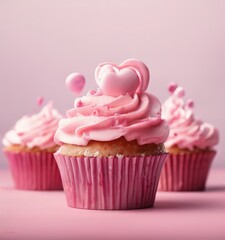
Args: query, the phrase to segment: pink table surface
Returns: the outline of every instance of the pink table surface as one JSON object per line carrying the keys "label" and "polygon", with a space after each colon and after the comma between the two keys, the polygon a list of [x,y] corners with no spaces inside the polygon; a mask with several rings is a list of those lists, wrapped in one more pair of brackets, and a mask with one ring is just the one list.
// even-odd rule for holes
{"label": "pink table surface", "polygon": [[124,211],[99,211],[74,209],[67,207],[63,191],[43,192],[14,190],[12,186],[12,180],[9,171],[0,171],[0,240],[7,240],[46,239],[63,240],[76,239],[80,240],[87,239],[131,239],[139,240],[146,239],[178,239],[182,240],[190,239],[205,240],[209,239],[216,240],[225,239],[225,169],[212,169],[209,176],[207,184],[207,190],[204,192],[189,192],[179,193],[157,192],[155,207],[147,209]]}

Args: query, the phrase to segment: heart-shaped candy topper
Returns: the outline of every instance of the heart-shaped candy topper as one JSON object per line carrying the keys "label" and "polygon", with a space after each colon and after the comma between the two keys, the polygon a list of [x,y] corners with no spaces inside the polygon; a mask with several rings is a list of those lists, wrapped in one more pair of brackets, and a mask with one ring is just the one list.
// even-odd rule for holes
{"label": "heart-shaped candy topper", "polygon": [[148,86],[149,80],[149,70],[145,64],[137,60],[133,59],[129,59],[124,62],[118,66],[114,64],[110,63],[105,63],[101,64],[96,68],[95,75],[96,81],[100,89],[104,94],[116,97],[122,95],[127,94],[132,94],[142,92],[146,90]]}
{"label": "heart-shaped candy topper", "polygon": [[117,67],[113,67],[110,65],[104,65],[101,69],[99,73],[99,78],[98,85],[102,92],[107,95],[114,96],[118,96],[123,95],[127,93],[133,94],[135,92],[139,85],[139,79],[137,75],[133,70],[128,68],[118,69]]}
{"label": "heart-shaped candy topper", "polygon": [[70,90],[75,93],[78,94],[81,92],[85,84],[85,78],[82,74],[78,73],[71,73],[66,79],[65,84],[66,82],[66,85],[69,89]]}

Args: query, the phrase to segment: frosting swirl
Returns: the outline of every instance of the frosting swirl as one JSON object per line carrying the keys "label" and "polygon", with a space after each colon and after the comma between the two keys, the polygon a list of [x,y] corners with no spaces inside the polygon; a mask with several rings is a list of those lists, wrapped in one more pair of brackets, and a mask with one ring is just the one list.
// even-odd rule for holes
{"label": "frosting swirl", "polygon": [[103,141],[111,141],[123,137],[128,141],[137,140],[139,145],[154,143],[157,144],[165,142],[169,133],[168,123],[161,119],[161,105],[158,99],[154,96],[145,92],[149,79],[149,73],[147,68],[142,62],[135,60],[128,60],[118,66],[109,63],[101,64],[96,68],[96,78],[99,88],[97,91],[91,89],[87,95],[75,100],[73,108],[67,112],[67,118],[60,120],[55,136],[55,142],[60,145],[65,143],[86,146],[90,140]]}
{"label": "frosting swirl", "polygon": [[28,115],[24,116],[19,120],[16,123],[12,130],[8,131],[5,135],[2,142],[4,146],[20,145],[25,146],[29,148],[38,147],[41,149],[45,149],[53,147],[56,145],[54,141],[54,134],[58,125],[58,121],[63,117],[53,108],[52,103],[47,103],[49,104],[45,105],[39,113],[30,116]]}
{"label": "frosting swirl", "polygon": [[185,92],[183,88],[179,87],[174,83],[171,83],[169,86],[170,97],[165,101],[162,107],[162,115],[164,119],[166,119],[170,127],[170,133],[165,145],[167,148],[171,147],[176,146],[180,148],[186,148],[192,150],[196,147],[200,149],[210,148],[217,144],[219,140],[219,134],[217,129],[210,124],[206,123],[199,119],[195,118],[193,110],[194,106],[194,102],[190,99],[185,102],[184,98]]}

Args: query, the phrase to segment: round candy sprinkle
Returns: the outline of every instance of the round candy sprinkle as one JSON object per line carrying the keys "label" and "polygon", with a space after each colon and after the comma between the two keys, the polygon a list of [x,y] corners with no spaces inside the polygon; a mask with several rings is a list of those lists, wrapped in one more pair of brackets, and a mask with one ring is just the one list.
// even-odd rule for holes
{"label": "round candy sprinkle", "polygon": [[38,97],[36,101],[37,101],[38,106],[41,106],[42,105],[44,101],[44,97]]}
{"label": "round candy sprinkle", "polygon": [[172,93],[176,90],[177,86],[177,84],[173,82],[171,82],[168,87],[169,92]]}
{"label": "round candy sprinkle", "polygon": [[191,99],[189,99],[186,103],[187,107],[189,108],[193,108],[194,106],[194,101]]}
{"label": "round candy sprinkle", "polygon": [[68,89],[77,94],[78,94],[82,91],[85,84],[85,78],[82,74],[78,73],[71,73],[66,79],[66,83],[65,81],[67,88],[68,86]]}

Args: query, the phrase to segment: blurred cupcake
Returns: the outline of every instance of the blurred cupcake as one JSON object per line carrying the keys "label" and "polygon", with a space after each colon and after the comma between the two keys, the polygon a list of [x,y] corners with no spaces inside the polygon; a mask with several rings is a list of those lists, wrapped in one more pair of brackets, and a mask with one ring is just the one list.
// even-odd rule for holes
{"label": "blurred cupcake", "polygon": [[159,190],[166,191],[197,191],[204,190],[208,174],[211,164],[216,152],[213,148],[218,142],[219,138],[218,130],[208,123],[206,123],[196,118],[193,113],[194,102],[191,99],[185,102],[184,97],[185,93],[183,89],[175,84],[173,82],[169,87],[170,96],[163,105],[162,110],[162,116],[168,123],[170,127],[170,133],[165,145],[166,149],[169,153],[161,174],[159,185]]}
{"label": "blurred cupcake", "polygon": [[16,189],[33,190],[53,190],[62,189],[62,184],[57,164],[56,164],[53,153],[59,148],[54,141],[54,134],[61,116],[53,107],[52,103],[48,103],[39,113],[32,115],[27,115],[18,120],[12,130],[8,131],[5,135],[3,139],[4,151],[8,159]]}
{"label": "blurred cupcake", "polygon": [[99,87],[98,91],[92,90],[85,96],[76,99],[73,108],[67,112],[67,118],[60,120],[58,128],[55,135],[55,142],[61,146],[55,155],[60,171],[67,200],[68,206],[77,208],[92,209],[130,209],[152,207],[154,204],[157,187],[162,166],[166,156],[163,143],[168,138],[169,130],[167,123],[161,119],[161,106],[159,100],[154,96],[146,92],[149,80],[149,71],[145,64],[139,61],[130,59],[117,66],[110,63],[103,63],[98,66],[95,73],[96,80]]}

